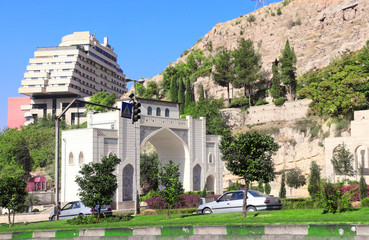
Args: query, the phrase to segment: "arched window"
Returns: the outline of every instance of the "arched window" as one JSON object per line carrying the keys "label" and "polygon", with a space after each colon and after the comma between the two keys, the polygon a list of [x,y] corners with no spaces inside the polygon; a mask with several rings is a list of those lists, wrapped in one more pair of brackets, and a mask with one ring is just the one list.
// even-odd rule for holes
{"label": "arched window", "polygon": [[82,152],[80,152],[79,157],[79,163],[81,166],[84,162],[84,156]]}
{"label": "arched window", "polygon": [[169,117],[169,109],[167,107],[165,110],[165,117]]}
{"label": "arched window", "polygon": [[150,105],[147,110],[147,115],[152,115],[152,108]]}
{"label": "arched window", "polygon": [[161,116],[161,110],[158,106],[156,109],[156,116]]}
{"label": "arched window", "polygon": [[212,153],[209,153],[208,158],[208,163],[213,163],[213,157]]}
{"label": "arched window", "polygon": [[201,189],[201,168],[198,163],[193,169],[193,191],[200,191]]}
{"label": "arched window", "polygon": [[133,173],[134,169],[133,169],[132,165],[129,164],[125,166],[123,170],[123,201],[132,201],[133,199]]}
{"label": "arched window", "polygon": [[72,152],[70,152],[69,157],[69,165],[74,165],[74,157]]}

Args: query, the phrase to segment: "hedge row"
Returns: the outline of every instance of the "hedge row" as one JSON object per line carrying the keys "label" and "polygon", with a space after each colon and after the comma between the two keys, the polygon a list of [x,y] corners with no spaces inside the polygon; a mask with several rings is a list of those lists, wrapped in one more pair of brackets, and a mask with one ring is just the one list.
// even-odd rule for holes
{"label": "hedge row", "polygon": [[[177,202],[174,207],[175,208],[196,208],[199,206],[200,200],[200,195],[198,194],[183,194],[181,197],[181,201]],[[167,204],[165,204],[161,197],[153,197],[145,200],[149,209],[165,209],[167,208]],[[221,195],[207,194],[206,198],[207,197],[212,197],[216,199]]]}

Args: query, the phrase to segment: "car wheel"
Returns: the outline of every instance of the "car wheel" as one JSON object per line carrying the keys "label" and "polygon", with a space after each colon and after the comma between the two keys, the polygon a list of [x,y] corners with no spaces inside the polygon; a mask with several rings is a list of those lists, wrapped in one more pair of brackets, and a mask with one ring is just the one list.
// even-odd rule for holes
{"label": "car wheel", "polygon": [[251,206],[247,207],[246,211],[249,212],[253,212],[257,211],[255,207]]}
{"label": "car wheel", "polygon": [[211,214],[212,212],[213,211],[209,208],[204,208],[206,209],[203,209],[202,213],[205,214]]}
{"label": "car wheel", "polygon": [[79,216],[84,217],[84,214],[82,213],[80,213]]}

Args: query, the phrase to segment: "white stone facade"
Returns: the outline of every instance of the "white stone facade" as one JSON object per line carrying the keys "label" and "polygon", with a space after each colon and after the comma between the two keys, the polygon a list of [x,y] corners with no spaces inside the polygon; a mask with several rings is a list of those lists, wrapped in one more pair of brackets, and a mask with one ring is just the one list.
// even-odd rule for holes
{"label": "white stone facade", "polygon": [[[170,160],[180,165],[181,178],[185,191],[202,190],[206,182],[207,190],[212,190],[219,195],[223,190],[222,182],[223,168],[219,148],[220,136],[206,135],[206,118],[194,119],[189,116],[185,119],[179,119],[179,104],[168,102],[143,99],[137,99],[142,105],[141,119],[134,125],[131,119],[122,118],[119,111],[88,115],[88,129],[83,129],[62,131],[61,201],[64,202],[78,199],[78,187],[74,180],[83,163],[98,162],[104,155],[115,154],[122,160],[116,171],[118,186],[114,199],[115,205],[118,209],[123,207],[125,201],[132,201],[136,190],[136,183],[140,182],[140,168],[139,159],[141,147],[148,141],[157,149],[159,161],[164,163]],[[152,110],[151,115],[147,115],[150,106]],[[162,114],[156,117],[157,112]],[[135,153],[137,160],[135,164]],[[136,134],[136,141],[133,139]],[[137,178],[134,177],[137,171]],[[121,103],[117,103],[120,108]]]}
{"label": "white stone facade", "polygon": [[354,119],[351,123],[351,136],[343,137],[325,138],[325,149],[326,171],[325,175],[328,180],[334,181],[340,179],[346,178],[346,176],[339,175],[337,176],[334,172],[331,162],[332,157],[335,150],[337,146],[344,143],[346,148],[353,154],[354,158],[353,167],[356,174],[348,179],[355,180],[360,180],[360,167],[363,167],[364,172],[364,176],[367,182],[369,179],[369,110],[364,110],[362,111],[356,111],[354,114]]}
{"label": "white stone facade", "polygon": [[[34,54],[34,58],[30,59],[24,78],[21,83],[22,85],[19,89],[19,93],[32,97],[31,100],[31,106],[22,106],[22,110],[25,110],[26,125],[32,122],[37,117],[41,117],[48,114],[57,115],[62,112],[65,106],[75,98],[87,97],[99,92],[103,92],[113,93],[120,96],[127,92],[125,75],[117,62],[117,56],[108,43],[107,37],[104,39],[104,43],[101,45],[94,35],[90,35],[89,32],[76,32],[62,38],[61,44],[55,47],[39,47]],[[84,123],[85,119],[82,114],[84,110],[82,106],[77,106],[68,112],[66,119],[67,123],[77,124],[80,119]]]}

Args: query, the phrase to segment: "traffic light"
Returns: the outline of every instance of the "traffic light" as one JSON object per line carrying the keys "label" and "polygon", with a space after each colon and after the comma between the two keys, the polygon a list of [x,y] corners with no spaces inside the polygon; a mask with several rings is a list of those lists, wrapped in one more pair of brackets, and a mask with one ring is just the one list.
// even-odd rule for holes
{"label": "traffic light", "polygon": [[132,124],[135,124],[133,123],[137,121],[142,117],[140,116],[141,110],[140,111],[141,104],[136,101],[133,101],[132,106]]}

